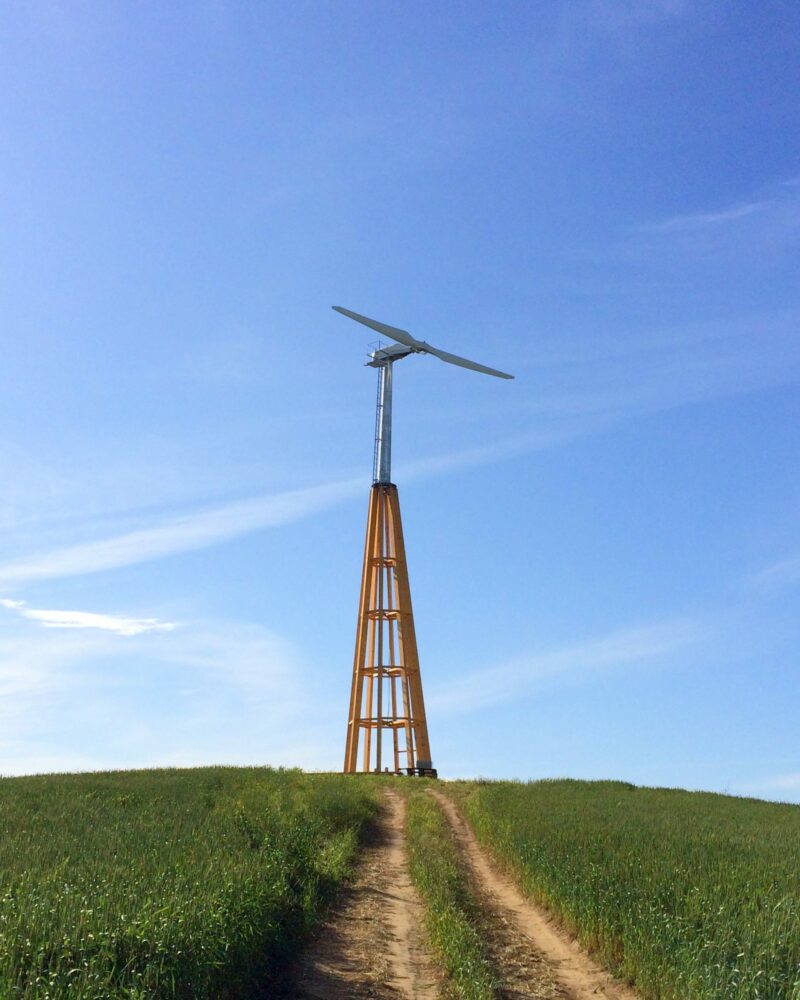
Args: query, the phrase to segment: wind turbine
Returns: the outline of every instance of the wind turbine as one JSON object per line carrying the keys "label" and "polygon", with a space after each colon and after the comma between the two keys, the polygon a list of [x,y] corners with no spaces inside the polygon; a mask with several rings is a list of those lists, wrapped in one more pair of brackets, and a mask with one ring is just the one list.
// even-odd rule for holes
{"label": "wind turbine", "polygon": [[[412,354],[430,354],[450,364],[503,379],[513,379],[511,375],[449,353],[413,337],[408,331],[401,330],[336,305],[333,309],[396,342],[372,351],[367,365],[379,369],[379,376],[372,489],[370,493],[344,766],[344,773],[389,771],[383,767],[383,734],[391,732],[393,773],[437,777],[431,758],[397,488],[391,481],[392,364]],[[362,731],[364,736],[361,766],[358,761]]]}

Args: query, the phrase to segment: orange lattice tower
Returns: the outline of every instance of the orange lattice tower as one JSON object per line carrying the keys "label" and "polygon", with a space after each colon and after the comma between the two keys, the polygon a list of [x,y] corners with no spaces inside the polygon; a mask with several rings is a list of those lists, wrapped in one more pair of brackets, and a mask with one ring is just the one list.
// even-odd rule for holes
{"label": "orange lattice tower", "polygon": [[[382,766],[399,773],[436,775],[432,766],[397,488],[393,483],[374,482],[370,495],[345,756],[344,773],[383,770]],[[359,763],[359,745],[363,732],[363,750]]]}
{"label": "orange lattice tower", "polygon": [[344,764],[344,773],[390,771],[400,774],[436,776],[431,757],[397,488],[391,481],[392,363],[414,353],[430,353],[452,364],[504,378],[512,376],[441,351],[401,330],[338,307],[333,308],[398,342],[387,347],[379,346],[371,353],[368,365],[379,369],[373,483],[370,494]]}

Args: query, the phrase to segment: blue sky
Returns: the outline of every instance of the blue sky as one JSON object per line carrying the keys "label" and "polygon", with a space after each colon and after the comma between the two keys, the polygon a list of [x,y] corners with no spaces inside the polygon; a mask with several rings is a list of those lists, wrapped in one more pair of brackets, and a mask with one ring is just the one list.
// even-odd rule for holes
{"label": "blue sky", "polygon": [[396,367],[395,478],[400,488],[434,761],[444,776],[619,778],[799,801],[800,400],[800,11],[796,4],[586,0],[547,4],[191,3],[162,5],[32,2],[0,10],[0,285],[3,373],[0,407],[0,772],[231,762],[340,767],[371,461],[375,373],[362,367],[370,334],[329,310],[336,302],[517,376],[507,384],[415,356]]}

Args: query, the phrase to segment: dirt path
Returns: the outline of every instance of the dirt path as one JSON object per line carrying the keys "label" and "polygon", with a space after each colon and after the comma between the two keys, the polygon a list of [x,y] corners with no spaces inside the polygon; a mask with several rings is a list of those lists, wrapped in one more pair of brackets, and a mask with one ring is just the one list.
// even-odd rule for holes
{"label": "dirt path", "polygon": [[504,984],[503,996],[510,1000],[529,998],[568,998],[578,1000],[637,1000],[636,993],[615,980],[583,951],[578,944],[557,928],[543,911],[523,896],[519,889],[491,863],[455,805],[444,792],[432,791],[453,829],[478,890],[487,902],[487,940]]}
{"label": "dirt path", "polygon": [[301,961],[294,987],[284,996],[304,1000],[433,1000],[439,996],[436,973],[428,955],[422,930],[423,914],[409,877],[405,844],[405,799],[399,793],[386,790],[377,822],[362,852],[354,878],[315,937]]}

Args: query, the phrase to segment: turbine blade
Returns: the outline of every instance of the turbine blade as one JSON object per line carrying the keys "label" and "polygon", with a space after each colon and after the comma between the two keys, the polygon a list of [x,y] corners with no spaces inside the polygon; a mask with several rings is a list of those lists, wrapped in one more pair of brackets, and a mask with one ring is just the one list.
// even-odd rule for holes
{"label": "turbine blade", "polygon": [[514,376],[471,361],[462,357],[458,356],[440,350],[422,341],[421,346],[421,350],[435,356],[448,363],[489,375],[505,379],[514,379]]}
{"label": "turbine blade", "polygon": [[406,346],[417,349],[421,346],[421,343],[411,336],[407,331],[390,326],[364,316],[339,306],[331,306],[334,310]]}
{"label": "turbine blade", "polygon": [[335,311],[364,325],[418,352],[429,353],[448,363],[489,375],[512,380],[514,376],[479,364],[466,359],[435,348],[425,342],[417,340],[404,330],[390,326],[339,306],[331,306]]}

